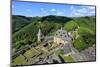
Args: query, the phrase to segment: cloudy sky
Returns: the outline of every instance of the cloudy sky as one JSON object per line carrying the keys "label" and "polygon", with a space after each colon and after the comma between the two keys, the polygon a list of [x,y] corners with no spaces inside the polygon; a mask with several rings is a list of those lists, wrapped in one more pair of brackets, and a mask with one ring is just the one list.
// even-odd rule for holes
{"label": "cloudy sky", "polygon": [[55,4],[41,3],[27,2],[17,2],[13,1],[12,4],[12,14],[15,15],[22,15],[31,17],[35,16],[39,16],[54,15],[63,16],[72,17],[87,16],[94,16],[95,14],[95,6],[89,6],[77,5],[65,4],[67,5],[63,4]]}

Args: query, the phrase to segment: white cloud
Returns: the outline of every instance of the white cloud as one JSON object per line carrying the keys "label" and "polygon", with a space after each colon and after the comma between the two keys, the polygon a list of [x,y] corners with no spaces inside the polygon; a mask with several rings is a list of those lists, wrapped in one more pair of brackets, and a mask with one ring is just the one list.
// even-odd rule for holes
{"label": "white cloud", "polygon": [[75,9],[73,5],[72,7],[71,5],[70,10],[74,10]]}
{"label": "white cloud", "polygon": [[70,7],[71,12],[71,16],[80,16],[91,15],[95,15],[95,7],[93,6],[83,6],[76,8],[73,6]]}
{"label": "white cloud", "polygon": [[80,16],[82,14],[79,12],[82,12],[82,9],[77,9],[73,6],[70,7],[71,12],[71,16]]}
{"label": "white cloud", "polygon": [[83,9],[76,9],[74,8],[71,13],[71,16],[81,16],[85,13],[87,12],[86,9],[81,8]]}
{"label": "white cloud", "polygon": [[45,10],[43,9],[45,8],[41,8],[41,11]]}
{"label": "white cloud", "polygon": [[93,6],[89,6],[91,7],[88,7],[89,14],[95,15],[95,7]]}
{"label": "white cloud", "polygon": [[95,11],[91,11],[88,13],[92,14],[95,14]]}
{"label": "white cloud", "polygon": [[78,9],[77,12],[83,13],[87,13],[89,11],[85,8],[80,8],[82,9]]}
{"label": "white cloud", "polygon": [[47,13],[44,8],[41,8],[42,13]]}
{"label": "white cloud", "polygon": [[83,14],[81,13],[76,12],[76,13],[73,14],[76,16],[83,16]]}
{"label": "white cloud", "polygon": [[95,10],[95,7],[93,6],[87,7],[91,10]]}
{"label": "white cloud", "polygon": [[44,11],[42,12],[46,13],[48,12]]}
{"label": "white cloud", "polygon": [[57,15],[62,15],[64,13],[62,12],[57,12]]}
{"label": "white cloud", "polygon": [[51,9],[52,12],[56,11],[56,9]]}
{"label": "white cloud", "polygon": [[31,11],[31,9],[26,9],[26,11]]}

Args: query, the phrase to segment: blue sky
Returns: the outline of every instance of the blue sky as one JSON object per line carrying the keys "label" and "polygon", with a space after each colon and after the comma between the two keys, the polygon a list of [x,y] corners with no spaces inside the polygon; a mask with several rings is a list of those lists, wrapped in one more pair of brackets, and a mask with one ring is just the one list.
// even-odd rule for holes
{"label": "blue sky", "polygon": [[32,2],[19,2],[13,1],[12,4],[12,14],[15,15],[22,15],[30,17],[39,16],[54,15],[63,16],[72,17],[87,16],[94,16],[95,14],[95,6],[89,6],[77,5],[65,4],[67,5],[63,4],[54,4],[42,3],[38,3],[34,2],[36,3]]}

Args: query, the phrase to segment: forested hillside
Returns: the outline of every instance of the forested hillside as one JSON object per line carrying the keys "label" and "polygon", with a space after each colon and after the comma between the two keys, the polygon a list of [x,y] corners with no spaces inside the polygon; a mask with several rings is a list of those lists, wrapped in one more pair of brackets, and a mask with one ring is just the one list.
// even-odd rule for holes
{"label": "forested hillside", "polygon": [[73,40],[74,47],[78,49],[80,51],[81,51],[89,47],[89,46],[93,46],[91,45],[95,44],[96,40],[95,41],[96,37],[96,20],[95,22],[96,18],[93,16],[89,17],[80,17],[76,18],[69,22],[66,22],[65,26],[64,26],[67,31],[74,31],[72,30],[77,29],[77,34],[79,37],[78,38]]}
{"label": "forested hillside", "polygon": [[38,19],[40,18],[38,17],[29,17],[18,15],[13,15],[12,18],[12,31],[13,33],[18,31],[19,30],[32,22],[37,20]]}

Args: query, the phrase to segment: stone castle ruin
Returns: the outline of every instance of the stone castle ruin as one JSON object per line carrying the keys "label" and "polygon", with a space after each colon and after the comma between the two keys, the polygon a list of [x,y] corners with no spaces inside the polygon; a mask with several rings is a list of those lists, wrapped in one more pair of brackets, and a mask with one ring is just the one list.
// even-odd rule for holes
{"label": "stone castle ruin", "polygon": [[[12,61],[13,63],[13,65],[23,65],[28,64],[26,65],[31,64],[40,64],[55,63],[62,63],[62,62],[61,58],[58,57],[55,53],[55,52],[60,50],[61,49],[63,50],[64,56],[69,56],[70,54],[73,58],[75,63],[75,61],[82,61],[84,60],[85,62],[87,58],[86,58],[84,54],[87,52],[79,53],[78,50],[73,47],[72,42],[72,38],[71,34],[62,28],[60,29],[58,29],[55,33],[54,35],[50,36],[44,36],[40,28],[37,34],[37,41],[39,45],[35,47],[34,48],[34,44],[32,45],[27,46],[23,49],[17,52],[13,55],[12,55],[14,60]],[[20,60],[19,59],[23,61],[18,62],[20,61],[16,62],[18,61],[16,60]]]}

